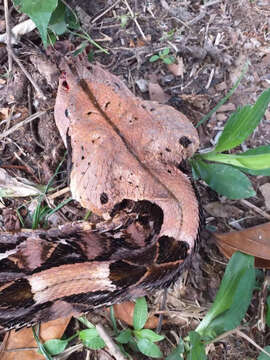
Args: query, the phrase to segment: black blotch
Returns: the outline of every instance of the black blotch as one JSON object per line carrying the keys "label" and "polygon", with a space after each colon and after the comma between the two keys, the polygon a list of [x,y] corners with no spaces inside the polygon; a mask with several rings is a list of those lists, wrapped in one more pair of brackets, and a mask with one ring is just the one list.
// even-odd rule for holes
{"label": "black blotch", "polygon": [[168,169],[167,171],[170,175],[171,174],[171,170]]}
{"label": "black blotch", "polygon": [[190,144],[192,143],[189,138],[188,138],[185,136],[184,136],[179,139],[179,143],[185,148],[187,148],[189,144]]}
{"label": "black blotch", "polygon": [[81,145],[81,150],[84,151],[84,147],[85,146]]}
{"label": "black blotch", "polygon": [[87,115],[89,116],[93,113],[90,111],[86,113],[88,114]]}
{"label": "black blotch", "polygon": [[100,200],[101,204],[106,204],[107,203],[109,199],[108,200],[108,195],[107,194],[103,192],[100,196]]}
{"label": "black blotch", "polygon": [[107,110],[107,109],[110,104],[110,102],[107,102],[105,105],[105,110]]}
{"label": "black blotch", "polygon": [[109,277],[113,284],[114,284],[119,287],[126,287],[134,284],[141,279],[146,272],[146,267],[142,266],[131,265],[120,260],[115,262],[110,265],[110,273]]}
{"label": "black blotch", "polygon": [[172,96],[168,101],[168,105],[170,105],[176,109],[177,110],[182,110],[183,104],[183,100],[178,96]]}
{"label": "black blotch", "polygon": [[176,241],[174,238],[166,236],[161,236],[158,241],[159,245],[158,257],[155,263],[159,264],[178,261],[179,260],[184,260],[187,256],[187,252],[189,248],[189,244],[183,241]]}
{"label": "black blotch", "polygon": [[81,159],[82,160],[86,159],[85,158],[82,154]]}
{"label": "black blotch", "polygon": [[65,115],[68,119],[69,117],[69,112],[67,108],[65,110]]}
{"label": "black blotch", "polygon": [[168,152],[171,152],[171,149],[167,148],[164,149]]}
{"label": "black blotch", "polygon": [[13,283],[9,286],[2,290],[0,294],[0,302],[1,306],[5,305],[6,306],[20,306],[24,307],[32,305],[34,303],[33,299],[33,295],[31,289],[30,282],[26,279],[18,279]]}

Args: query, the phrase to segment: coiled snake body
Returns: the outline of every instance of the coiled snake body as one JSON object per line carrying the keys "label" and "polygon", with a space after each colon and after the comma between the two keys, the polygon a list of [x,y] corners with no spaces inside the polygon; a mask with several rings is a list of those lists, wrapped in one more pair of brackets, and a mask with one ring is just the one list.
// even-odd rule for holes
{"label": "coiled snake body", "polygon": [[167,286],[176,279],[192,255],[198,234],[199,222],[199,212],[198,203],[188,177],[177,168],[180,162],[193,154],[199,145],[196,131],[186,117],[169,106],[136,98],[119,79],[98,66],[91,66],[78,62],[66,67],[60,79],[55,108],[55,120],[72,162],[70,186],[73,197],[83,206],[100,215],[109,214],[111,218],[96,225],[84,222],[69,223],[50,230],[23,231],[15,233],[0,233],[0,326],[4,329],[16,328],[69,315],[82,313],[103,305],[107,305],[142,295],[151,289]]}

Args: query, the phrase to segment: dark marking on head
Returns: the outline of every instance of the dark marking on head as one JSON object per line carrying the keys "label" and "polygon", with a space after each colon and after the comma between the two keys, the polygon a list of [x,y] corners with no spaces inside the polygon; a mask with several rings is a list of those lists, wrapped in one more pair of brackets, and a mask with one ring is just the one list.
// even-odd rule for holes
{"label": "dark marking on head", "polygon": [[107,203],[109,199],[108,200],[108,195],[107,194],[103,192],[100,196],[100,200],[101,204],[106,204]]}
{"label": "dark marking on head", "polygon": [[179,143],[185,148],[187,148],[189,144],[190,144],[192,143],[190,139],[188,137],[184,136],[179,139]]}

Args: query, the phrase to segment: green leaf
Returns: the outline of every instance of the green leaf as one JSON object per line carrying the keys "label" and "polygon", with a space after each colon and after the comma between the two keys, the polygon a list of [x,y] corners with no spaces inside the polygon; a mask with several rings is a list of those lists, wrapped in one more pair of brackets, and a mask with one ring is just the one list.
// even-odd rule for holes
{"label": "green leaf", "polygon": [[158,342],[164,339],[165,337],[162,335],[157,334],[153,331],[149,329],[144,329],[140,330],[134,331],[135,336],[138,338],[146,338],[152,342]]}
{"label": "green leaf", "polygon": [[175,62],[175,58],[172,56],[168,56],[163,58],[163,62],[168,65],[173,64]]}
{"label": "green leaf", "polygon": [[163,56],[167,56],[169,54],[170,50],[169,48],[166,48],[158,53],[160,54],[158,55]]}
{"label": "green leaf", "polygon": [[178,360],[183,359],[183,355],[185,350],[184,346],[184,342],[182,338],[180,338],[177,347],[167,356],[165,360]]}
{"label": "green leaf", "polygon": [[225,196],[230,199],[237,199],[248,198],[256,195],[251,183],[247,176],[237,169],[228,165],[209,163],[204,162],[198,155],[191,160],[191,164],[196,175],[202,179],[213,189],[218,193]]}
{"label": "green leaf", "polygon": [[266,323],[269,328],[270,328],[270,294],[267,298],[266,302],[267,306],[266,315]]}
{"label": "green leaf", "polygon": [[126,330],[121,331],[119,335],[116,338],[117,341],[122,344],[127,344],[130,340],[132,336],[132,333],[130,329],[126,329]]}
{"label": "green leaf", "polygon": [[66,7],[65,12],[65,19],[66,23],[70,29],[74,30],[78,30],[80,27],[80,23],[78,18],[75,12],[70,10],[70,9]]}
{"label": "green leaf", "polygon": [[149,62],[154,62],[160,59],[159,55],[154,55],[150,57]]}
{"label": "green leaf", "polygon": [[249,105],[245,105],[244,107],[237,109],[237,111],[230,116],[220,137],[216,146],[215,151],[220,152],[231,149],[241,144],[255,129],[258,125],[266,110],[270,101],[270,89],[263,92],[259,97],[256,102],[253,106]]}
{"label": "green leaf", "polygon": [[145,297],[139,297],[141,298],[137,298],[136,300],[133,317],[133,326],[135,330],[139,330],[143,328],[147,320],[148,314],[147,303]]}
{"label": "green leaf", "polygon": [[89,329],[83,330],[79,332],[79,337],[84,345],[88,347],[93,350],[96,350],[101,349],[106,346],[103,340],[99,335],[96,329],[95,328],[93,329]]}
{"label": "green leaf", "polygon": [[260,354],[257,360],[269,360],[270,358],[270,347],[269,345],[265,347],[264,346],[264,350],[269,353],[269,356],[262,352]]}
{"label": "green leaf", "polygon": [[204,344],[202,343],[200,335],[196,332],[194,331],[190,331],[189,334],[190,343],[191,347],[188,353],[187,360],[207,360],[207,357],[206,357]]}
{"label": "green leaf", "polygon": [[[265,154],[270,154],[270,146],[262,146],[252,149],[249,150],[242,154],[250,155]],[[261,170],[252,170],[244,168],[242,168],[242,171],[252,175],[257,175],[270,176],[270,165],[269,168],[268,168]],[[241,152],[239,155],[242,156]]]}
{"label": "green leaf", "polygon": [[53,339],[49,340],[47,340],[43,345],[47,352],[51,355],[57,355],[63,352],[68,344],[69,340]]}
{"label": "green leaf", "polygon": [[248,307],[251,300],[252,294],[255,284],[255,280],[254,257],[239,252],[235,252],[231,258],[227,266],[219,289],[214,302],[212,306],[197,328],[196,331],[202,336],[206,336],[210,338],[214,338],[224,332],[232,329],[239,325]]}
{"label": "green leaf", "polygon": [[163,355],[161,351],[157,345],[153,343],[149,340],[145,338],[144,339],[140,339],[137,343],[138,348],[142,354],[154,358],[161,358]]}
{"label": "green leaf", "polygon": [[258,154],[254,154],[252,155],[244,153],[238,154],[223,154],[213,152],[205,153],[199,156],[205,160],[216,162],[220,162],[223,163],[242,168],[247,168],[253,170],[260,170],[269,168],[270,160],[270,153]]}
{"label": "green leaf", "polygon": [[20,6],[20,11],[28,15],[33,21],[39,30],[44,47],[47,47],[47,30],[50,19],[53,12],[56,8],[59,0],[18,0],[15,4]]}
{"label": "green leaf", "polygon": [[57,35],[62,35],[67,30],[67,26],[65,18],[65,10],[66,8],[64,4],[60,1],[51,16],[49,23],[49,28]]}

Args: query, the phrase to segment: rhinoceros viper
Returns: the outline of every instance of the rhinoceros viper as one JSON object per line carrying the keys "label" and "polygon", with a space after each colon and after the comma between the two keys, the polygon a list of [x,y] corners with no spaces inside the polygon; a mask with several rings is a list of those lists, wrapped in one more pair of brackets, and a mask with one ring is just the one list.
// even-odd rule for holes
{"label": "rhinoceros viper", "polygon": [[84,207],[107,219],[97,224],[82,222],[68,223],[54,229],[0,233],[0,325],[3,330],[20,327],[69,315],[83,313],[100,306],[112,304],[142,295],[152,289],[169,286],[179,275],[190,259],[198,237],[199,219],[199,206],[192,186],[187,176],[178,169],[178,165],[193,154],[199,144],[197,132],[185,116],[170,106],[142,100],[134,96],[121,80],[97,65],[87,65],[79,60],[72,64],[66,65],[60,78],[55,107],[55,121],[64,142],[68,150],[72,165],[70,176],[70,187],[73,197]]}

